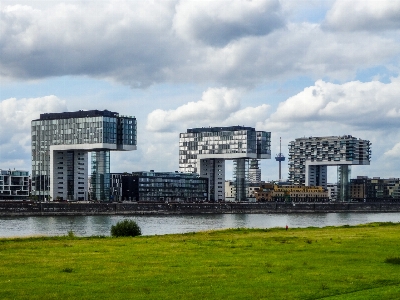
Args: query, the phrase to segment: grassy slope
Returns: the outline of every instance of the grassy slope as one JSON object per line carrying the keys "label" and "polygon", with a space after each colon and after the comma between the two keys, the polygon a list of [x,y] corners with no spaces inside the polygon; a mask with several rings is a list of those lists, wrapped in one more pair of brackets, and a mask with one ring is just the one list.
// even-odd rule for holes
{"label": "grassy slope", "polygon": [[256,229],[236,229],[187,234],[129,238],[76,238],[60,237],[50,238],[0,239],[0,299],[167,299],[330,299],[400,299],[400,265],[384,263],[386,258],[400,256],[399,242],[400,224],[372,224],[367,226],[331,228],[283,229],[260,230]]}

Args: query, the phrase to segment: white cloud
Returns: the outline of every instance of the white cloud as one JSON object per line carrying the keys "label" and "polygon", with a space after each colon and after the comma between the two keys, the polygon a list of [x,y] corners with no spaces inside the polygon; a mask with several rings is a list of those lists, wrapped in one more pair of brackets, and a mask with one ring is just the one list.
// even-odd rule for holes
{"label": "white cloud", "polygon": [[[398,129],[400,125],[400,100],[400,78],[393,78],[388,84],[375,81],[369,82],[363,82],[355,81],[342,84],[335,84],[319,80],[312,86],[306,88],[297,94],[280,103],[277,109],[263,122],[257,123],[257,128],[261,130],[267,130],[272,132],[272,155],[278,153],[278,142],[281,135],[283,143],[283,153],[287,154],[287,144],[297,138],[308,136],[324,136],[351,135],[358,138],[371,140],[372,157],[370,166],[355,166],[352,171],[352,178],[361,175],[387,177],[400,177],[397,166],[388,160],[400,157],[400,133]],[[267,164],[273,165],[272,161]]]}
{"label": "white cloud", "polygon": [[55,1],[53,5],[33,2],[28,5],[3,5],[0,9],[0,77],[13,80],[34,79],[67,75],[87,76],[112,80],[134,87],[144,87],[159,83],[205,83],[211,86],[220,85],[237,88],[253,86],[267,81],[298,76],[347,80],[354,77],[358,70],[376,66],[397,57],[400,49],[398,39],[394,36],[369,35],[365,32],[351,32],[339,33],[324,30],[319,24],[301,23],[290,23],[282,17],[280,3],[276,0],[233,1],[137,1],[120,0],[116,1],[67,1],[63,3]]}
{"label": "white cloud", "polygon": [[[1,168],[17,167],[23,165],[30,165],[30,156],[31,144],[30,129],[31,121],[35,119],[39,119],[41,113],[67,111],[65,103],[66,102],[53,95],[37,98],[28,98],[20,99],[12,98],[4,100],[0,102],[0,146],[1,144],[0,156]],[[25,164],[22,163],[23,160]]]}
{"label": "white cloud", "polygon": [[165,111],[165,110],[158,109],[152,112],[148,116],[147,125],[147,129],[151,131],[167,131],[177,126],[182,126],[184,124],[201,124],[201,126],[210,125],[208,124],[224,120],[239,109],[240,105],[240,98],[241,92],[240,90],[224,88],[210,88],[202,94],[202,99],[196,102],[190,102],[177,108],[178,109]]}
{"label": "white cloud", "polygon": [[148,116],[146,129],[150,131],[159,132],[177,130],[184,130],[191,127],[214,126],[229,126],[241,124],[248,126],[254,126],[256,122],[266,118],[266,114],[270,106],[265,104],[255,107],[246,107],[241,109],[240,101],[243,91],[235,89],[229,89],[225,87],[223,88],[210,88],[203,93],[201,100],[194,102],[190,102],[179,107],[173,110],[164,110],[158,109],[151,112]]}
{"label": "white cloud", "polygon": [[176,13],[174,17],[174,23],[173,27],[179,36],[191,41],[192,40],[198,41],[215,46],[223,46],[233,40],[246,36],[254,36],[265,35],[278,28],[284,26],[284,21],[280,11],[281,10],[279,1],[275,0],[255,0],[251,1],[241,0],[222,0],[220,1],[180,1],[176,8]]}
{"label": "white cloud", "polygon": [[337,0],[327,14],[326,19],[326,26],[330,28],[344,31],[351,30],[365,30],[370,31],[389,30],[393,29],[397,31],[400,27],[400,2],[391,0],[382,0],[378,1],[372,0],[354,0],[350,1],[346,0]]}
{"label": "white cloud", "polygon": [[390,158],[398,158],[396,159],[400,158],[400,142],[399,142],[393,146],[394,147],[384,153],[384,155],[389,157]]}
{"label": "white cloud", "polygon": [[400,120],[397,115],[400,110],[400,103],[398,100],[400,96],[400,78],[394,78],[391,82],[386,84],[381,82],[375,81],[363,83],[364,82],[354,81],[343,84],[334,84],[319,80],[313,86],[305,88],[303,91],[279,104],[277,111],[271,115],[270,121],[275,122],[281,122],[283,121],[293,123],[298,122],[323,121],[336,122],[362,128],[378,128],[397,125],[396,126],[400,125]]}
{"label": "white cloud", "polygon": [[246,107],[237,111],[233,113],[224,121],[223,120],[223,125],[228,126],[236,125],[251,126],[255,126],[258,121],[266,119],[270,110],[270,106],[266,104],[261,105],[256,107]]}

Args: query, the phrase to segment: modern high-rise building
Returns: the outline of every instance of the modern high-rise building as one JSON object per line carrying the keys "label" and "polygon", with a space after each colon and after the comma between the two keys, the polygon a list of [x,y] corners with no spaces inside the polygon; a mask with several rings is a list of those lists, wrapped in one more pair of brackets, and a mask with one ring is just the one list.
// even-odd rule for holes
{"label": "modern high-rise building", "polygon": [[236,201],[242,201],[246,200],[246,188],[248,181],[249,159],[270,159],[271,156],[270,143],[271,132],[257,131],[253,127],[235,126],[230,127],[215,127],[187,129],[187,133],[180,133],[179,148],[179,167],[181,172],[190,173],[198,173],[202,177],[207,177],[209,180],[209,195],[211,201],[220,201],[224,199],[225,193],[225,160],[234,160],[234,180],[236,191]]}
{"label": "modern high-rise building", "polygon": [[313,137],[303,138],[299,138],[289,143],[289,180],[293,185],[320,186],[327,188],[327,166],[338,166],[338,200],[345,200],[349,198],[348,184],[350,179],[350,165],[369,165],[371,156],[370,141],[355,138],[349,135],[343,136]]}
{"label": "modern high-rise building", "polygon": [[136,117],[121,116],[117,112],[93,110],[75,112],[51,113],[40,114],[40,119],[31,121],[32,153],[32,195],[37,196],[41,200],[89,200],[88,189],[88,173],[89,167],[88,152],[91,152],[91,187],[92,193],[89,199],[103,201],[110,201],[109,185],[110,163],[110,151],[123,151],[136,150]]}

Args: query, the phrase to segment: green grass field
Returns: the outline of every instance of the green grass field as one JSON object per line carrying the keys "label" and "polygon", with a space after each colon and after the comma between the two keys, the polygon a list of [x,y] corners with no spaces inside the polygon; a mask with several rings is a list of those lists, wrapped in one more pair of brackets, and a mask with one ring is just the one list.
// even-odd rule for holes
{"label": "green grass field", "polygon": [[39,237],[15,239],[0,239],[0,299],[322,299],[400,299],[400,224],[377,223],[362,226],[295,229],[235,229],[163,236],[146,236],[130,238],[92,237],[88,238],[64,237]]}

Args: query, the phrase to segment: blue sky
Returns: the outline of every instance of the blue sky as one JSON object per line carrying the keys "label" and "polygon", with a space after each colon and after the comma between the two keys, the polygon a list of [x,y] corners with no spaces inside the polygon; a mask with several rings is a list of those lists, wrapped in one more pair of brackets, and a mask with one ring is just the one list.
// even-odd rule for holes
{"label": "blue sky", "polygon": [[[45,112],[75,111],[81,109],[105,109],[138,117],[138,151],[112,154],[112,172],[145,170],[178,171],[178,134],[191,127],[243,125],[272,132],[272,156],[279,152],[279,137],[282,137],[282,152],[287,155],[287,144],[296,138],[305,136],[350,135],[373,141],[371,166],[355,166],[351,176],[363,175],[399,178],[400,136],[398,131],[400,116],[399,58],[400,6],[396,1],[318,1],[260,0],[182,1],[178,0],[152,1],[85,1],[79,0],[57,1],[0,1],[0,148],[0,169],[16,168],[30,170],[30,121]],[[262,179],[267,180],[278,179],[278,164],[272,159],[262,162]],[[330,169],[330,180],[334,181],[335,170]],[[286,176],[288,167],[285,162],[282,174]]]}

